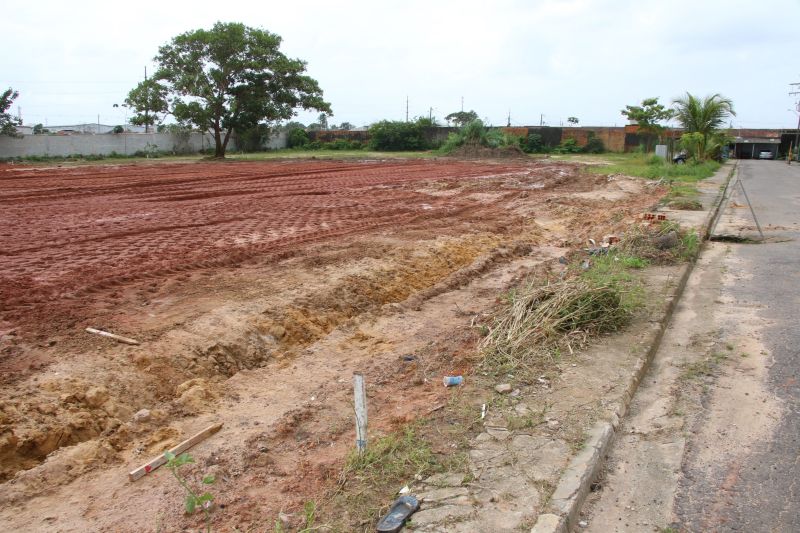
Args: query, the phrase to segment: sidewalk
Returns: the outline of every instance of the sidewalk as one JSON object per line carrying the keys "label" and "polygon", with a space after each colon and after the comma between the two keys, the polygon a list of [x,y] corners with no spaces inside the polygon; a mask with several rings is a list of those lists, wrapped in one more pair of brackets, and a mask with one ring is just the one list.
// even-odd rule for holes
{"label": "sidewalk", "polygon": [[[647,295],[646,308],[623,333],[603,338],[586,350],[564,358],[532,384],[516,383],[511,376],[512,391],[508,395],[487,390],[484,430],[472,442],[469,457],[469,475],[435,475],[410,488],[423,503],[407,525],[409,531],[434,532],[514,531],[531,530],[536,533],[566,531],[578,523],[576,515],[607,450],[641,380],[649,366],[693,265],[683,265],[647,268],[643,274]],[[686,227],[695,227],[704,239],[734,165],[728,163],[714,176],[697,184],[704,211],[661,210],[668,218]]]}

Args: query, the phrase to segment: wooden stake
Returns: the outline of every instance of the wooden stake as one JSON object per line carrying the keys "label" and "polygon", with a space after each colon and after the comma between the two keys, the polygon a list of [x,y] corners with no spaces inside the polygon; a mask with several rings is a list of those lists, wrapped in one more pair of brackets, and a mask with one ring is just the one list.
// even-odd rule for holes
{"label": "wooden stake", "polygon": [[363,453],[366,449],[367,445],[367,404],[364,378],[362,374],[358,373],[354,373],[354,399],[355,411],[356,433],[356,445],[359,453]]}
{"label": "wooden stake", "polygon": [[96,334],[110,338],[126,344],[133,345],[138,345],[141,343],[139,341],[129,338],[121,336],[108,332],[89,327],[84,330],[90,333]]}
{"label": "wooden stake", "polygon": [[[223,423],[217,423],[203,430],[169,450],[173,454],[178,455],[182,453],[222,429]],[[154,459],[129,473],[129,477],[130,481],[134,481],[140,478],[158,468],[167,462],[167,460],[163,453]]]}

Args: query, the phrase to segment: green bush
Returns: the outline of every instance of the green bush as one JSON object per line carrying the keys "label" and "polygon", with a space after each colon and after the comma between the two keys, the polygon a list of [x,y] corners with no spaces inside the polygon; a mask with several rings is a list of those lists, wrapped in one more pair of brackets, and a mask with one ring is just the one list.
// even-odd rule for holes
{"label": "green bush", "polygon": [[344,139],[337,139],[335,140],[324,144],[323,148],[329,150],[350,150],[354,149],[354,143],[357,143],[359,149],[361,144],[356,141],[351,141]]}
{"label": "green bush", "polygon": [[605,148],[604,144],[601,139],[595,136],[593,132],[589,132],[588,137],[587,144],[581,149],[585,153],[600,154],[605,152]]}
{"label": "green bush", "polygon": [[543,143],[543,139],[541,134],[535,133],[529,133],[527,137],[521,145],[521,148],[527,153],[543,153],[546,149]]}
{"label": "green bush", "polygon": [[565,154],[570,153],[577,153],[581,152],[581,148],[578,145],[577,141],[573,138],[564,139],[554,151],[557,153]]}
{"label": "green bush", "polygon": [[262,150],[265,143],[268,139],[270,134],[270,128],[264,124],[257,124],[238,133],[238,148],[244,152],[257,152]]}
{"label": "green bush", "polygon": [[306,146],[309,142],[309,137],[306,131],[302,128],[297,127],[290,130],[288,135],[287,142],[289,148],[294,148]]}
{"label": "green bush", "polygon": [[426,149],[428,145],[425,139],[423,126],[416,122],[389,121],[385,120],[372,125],[369,129],[369,134],[370,138],[369,145],[372,150],[389,151],[422,150]]}

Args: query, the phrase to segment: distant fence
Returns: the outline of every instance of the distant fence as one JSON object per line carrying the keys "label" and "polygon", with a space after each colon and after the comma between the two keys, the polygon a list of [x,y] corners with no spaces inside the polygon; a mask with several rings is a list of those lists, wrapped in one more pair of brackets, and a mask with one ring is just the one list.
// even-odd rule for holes
{"label": "distant fence", "polygon": [[[210,133],[188,132],[186,133],[141,133],[53,135],[24,135],[20,138],[0,136],[0,155],[2,159],[35,156],[107,155],[114,153],[124,155],[145,154],[154,152],[182,154],[189,154],[214,149],[214,137]],[[272,135],[264,145],[263,149],[279,149],[287,147],[287,135],[283,132]],[[228,151],[233,152],[237,150],[236,139],[233,135],[227,146]]]}
{"label": "distant fence", "polygon": [[0,136],[0,158],[10,158],[34,156],[106,155],[114,153],[125,155],[133,155],[137,153],[166,152],[180,154],[195,153],[214,147],[213,135],[197,132],[183,134],[163,133],[130,133],[89,135],[85,134],[67,135],[25,135],[19,138]]}

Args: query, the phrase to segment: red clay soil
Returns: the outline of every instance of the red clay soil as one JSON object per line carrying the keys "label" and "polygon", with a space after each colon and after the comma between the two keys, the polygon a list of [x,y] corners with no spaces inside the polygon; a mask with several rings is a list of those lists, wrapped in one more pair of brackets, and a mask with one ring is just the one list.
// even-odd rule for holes
{"label": "red clay soil", "polygon": [[[196,519],[172,512],[181,490],[165,471],[129,484],[126,472],[214,421],[226,423],[220,434],[192,450],[199,472],[212,467],[217,475],[215,530],[271,530],[280,512],[302,513],[303,503],[328,493],[353,442],[350,381],[353,371],[363,372],[369,383],[371,431],[381,433],[415,419],[446,400],[449,390],[440,385],[444,373],[468,374],[478,336],[472,321],[490,310],[498,295],[537,265],[601,235],[619,231],[664,193],[637,180],[617,179],[582,172],[580,166],[548,161],[249,162],[31,168],[0,165],[0,530],[92,531],[142,531],[156,528],[177,532]],[[91,325],[140,339],[142,346],[124,346],[80,331]],[[452,443],[446,432],[435,441],[437,453],[452,454]],[[141,420],[133,415],[142,409],[150,414]]]}
{"label": "red clay soil", "polygon": [[85,299],[135,281],[171,278],[184,272],[235,265],[254,257],[277,256],[303,244],[370,231],[383,226],[402,226],[436,216],[442,209],[457,208],[448,197],[437,200],[443,205],[421,207],[420,202],[430,203],[430,196],[397,186],[406,182],[501,173],[510,169],[496,165],[453,162],[354,163],[350,162],[296,162],[288,163],[219,163],[34,169],[5,167],[0,173],[0,318],[7,327],[55,325],[55,320],[70,326],[85,316]]}

